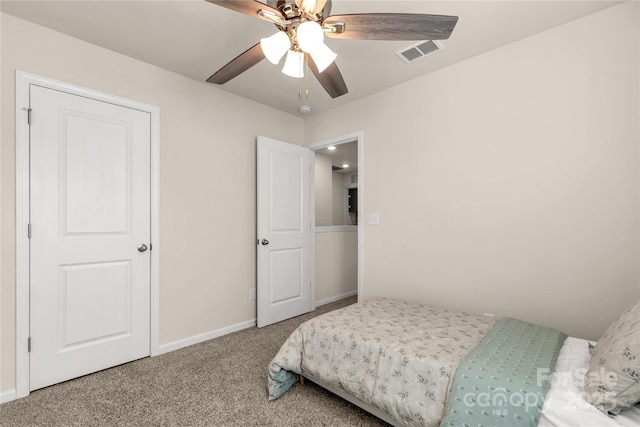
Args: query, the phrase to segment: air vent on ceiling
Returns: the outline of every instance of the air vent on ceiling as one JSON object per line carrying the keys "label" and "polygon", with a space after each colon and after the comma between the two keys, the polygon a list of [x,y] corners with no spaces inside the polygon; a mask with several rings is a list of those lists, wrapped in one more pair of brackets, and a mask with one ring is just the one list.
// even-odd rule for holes
{"label": "air vent on ceiling", "polygon": [[429,41],[422,41],[414,45],[395,53],[406,63],[410,63],[444,49],[443,43],[433,40],[434,41]]}
{"label": "air vent on ceiling", "polygon": [[332,165],[332,171],[336,171],[344,169],[342,167],[334,165]]}

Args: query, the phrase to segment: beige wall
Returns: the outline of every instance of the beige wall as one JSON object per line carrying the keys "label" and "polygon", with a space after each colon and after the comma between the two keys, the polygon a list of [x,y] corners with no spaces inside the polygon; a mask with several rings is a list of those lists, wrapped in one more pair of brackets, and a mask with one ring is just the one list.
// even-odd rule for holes
{"label": "beige wall", "polygon": [[[1,192],[1,304],[0,392],[15,388],[15,249],[15,175],[14,93],[16,69],[146,103],[160,106],[161,145],[160,174],[161,261],[160,282],[160,343],[164,344],[215,330],[255,318],[255,301],[248,300],[249,288],[255,287],[255,138],[259,134],[291,142],[303,140],[303,123],[301,119],[222,91],[210,85],[192,80],[3,14],[1,29],[2,75]],[[231,183],[228,176],[236,177]]]}
{"label": "beige wall", "polygon": [[344,192],[343,175],[335,172],[332,172],[332,225],[348,225],[345,220],[344,209],[345,209],[344,202],[345,197]]}
{"label": "beige wall", "polygon": [[316,238],[316,298],[319,302],[357,291],[357,231],[339,232],[319,232],[315,234]]}
{"label": "beige wall", "polygon": [[315,204],[316,226],[327,226],[350,225],[345,219],[345,198],[344,189],[350,186],[350,182],[351,174],[343,174],[332,171],[332,157],[315,152]]}
{"label": "beige wall", "polygon": [[[0,392],[14,389],[15,228],[14,107],[14,69],[19,69],[161,107],[161,344],[235,324],[255,317],[255,304],[247,298],[249,287],[255,286],[255,136],[260,134],[292,142],[303,140],[309,143],[358,130],[364,130],[365,176],[364,212],[381,212],[380,227],[365,227],[364,298],[387,295],[470,311],[509,315],[557,327],[573,335],[597,339],[609,321],[639,296],[639,256],[638,3],[618,6],[483,55],[343,107],[302,120],[180,76],[2,14],[1,115],[1,285]],[[383,164],[401,164],[396,174],[384,173]],[[230,186],[227,176],[240,177]],[[318,288],[318,300],[327,298]]]}
{"label": "beige wall", "polygon": [[331,157],[317,153],[315,153],[315,226],[328,226],[332,225],[332,166]]}
{"label": "beige wall", "polygon": [[[380,212],[380,225],[364,229],[364,297],[389,296],[474,312],[490,312],[500,316],[511,316],[556,327],[574,336],[597,339],[616,316],[640,297],[639,274],[639,3],[631,1],[512,44],[350,104],[305,120],[305,141],[311,142],[358,130],[364,132],[364,213]],[[384,173],[384,165],[399,165],[394,174]]]}

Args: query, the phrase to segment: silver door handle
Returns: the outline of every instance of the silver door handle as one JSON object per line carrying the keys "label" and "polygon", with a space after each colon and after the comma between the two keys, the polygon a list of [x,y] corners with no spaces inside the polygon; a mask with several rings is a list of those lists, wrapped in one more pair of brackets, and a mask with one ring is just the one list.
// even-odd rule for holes
{"label": "silver door handle", "polygon": [[148,249],[146,245],[145,244],[141,244],[137,246],[137,250],[140,252],[144,252]]}
{"label": "silver door handle", "polygon": [[262,239],[261,244],[266,246],[267,245],[269,244],[269,241],[266,239]]}

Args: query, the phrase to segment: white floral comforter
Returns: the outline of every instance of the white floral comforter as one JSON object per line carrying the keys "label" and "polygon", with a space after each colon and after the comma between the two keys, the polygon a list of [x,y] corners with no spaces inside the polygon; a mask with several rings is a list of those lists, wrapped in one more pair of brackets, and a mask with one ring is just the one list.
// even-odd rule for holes
{"label": "white floral comforter", "polygon": [[482,339],[496,323],[481,316],[449,311],[438,308],[388,299],[374,299],[321,315],[302,324],[292,333],[270,364],[268,384],[270,400],[279,397],[297,378],[297,374],[312,375],[341,388],[363,401],[384,410],[401,423],[408,426],[437,426],[443,414],[449,383],[458,364]]}

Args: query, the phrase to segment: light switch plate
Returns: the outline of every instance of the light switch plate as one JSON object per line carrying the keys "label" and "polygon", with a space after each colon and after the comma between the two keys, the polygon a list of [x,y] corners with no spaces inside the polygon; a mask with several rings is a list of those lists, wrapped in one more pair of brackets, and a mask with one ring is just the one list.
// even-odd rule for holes
{"label": "light switch plate", "polygon": [[371,225],[379,225],[380,223],[379,217],[379,213],[375,212],[370,212],[368,218],[368,224]]}

